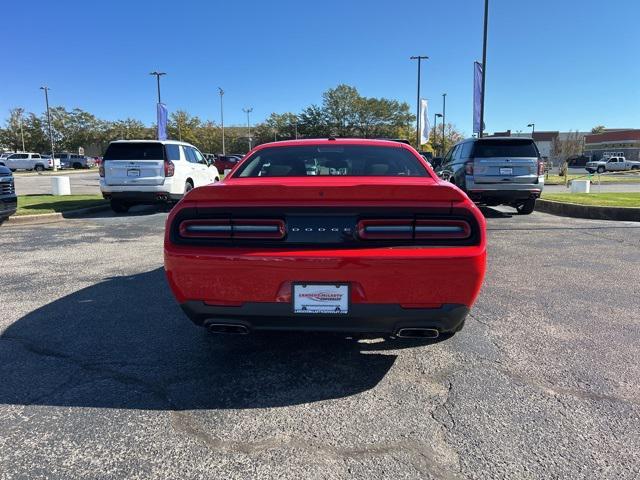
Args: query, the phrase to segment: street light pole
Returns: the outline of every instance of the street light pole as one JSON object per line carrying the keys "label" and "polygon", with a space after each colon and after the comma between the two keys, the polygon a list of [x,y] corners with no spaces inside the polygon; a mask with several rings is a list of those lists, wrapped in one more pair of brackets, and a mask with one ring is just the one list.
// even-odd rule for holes
{"label": "street light pole", "polygon": [[444,152],[446,147],[445,144],[445,139],[446,117],[446,93],[442,93],[443,100],[442,127],[442,151],[444,155]]}
{"label": "street light pole", "polygon": [[488,21],[488,16],[489,0],[485,0],[484,13],[484,23],[483,46],[482,73],[482,87],[481,96],[480,119],[480,125],[479,138],[483,138],[484,124],[485,93],[486,65],[487,43]]}
{"label": "street light pole", "polygon": [[253,108],[251,107],[241,109],[246,113],[247,117],[247,122],[249,145],[249,150],[253,149],[252,148],[252,142],[250,126],[250,114],[253,110]]}
{"label": "street light pole", "polygon": [[54,144],[52,132],[51,121],[50,111],[48,99],[48,94],[49,86],[41,86],[39,89],[44,90],[47,113],[48,130],[50,139],[51,147],[51,154],[52,166],[54,173],[57,169],[55,159],[54,148]]}
{"label": "street light pole", "polygon": [[167,73],[163,72],[153,71],[155,72],[150,72],[150,75],[155,75],[157,79],[157,91],[158,103],[161,103],[160,83],[160,77],[166,75],[166,74]]}
{"label": "street light pole", "polygon": [[420,147],[420,94],[421,72],[421,60],[430,58],[427,56],[411,56],[410,59],[413,60],[417,60],[418,67],[417,86],[417,94],[416,117],[416,147],[419,151]]}
{"label": "street light pole", "polygon": [[526,126],[533,128],[532,129],[532,139],[535,133],[535,123],[531,123]]}
{"label": "street light pole", "polygon": [[434,129],[433,127],[434,150],[437,143],[437,118],[442,117],[442,114],[436,113],[434,115]]}
{"label": "street light pole", "polygon": [[218,87],[220,99],[220,108],[221,118],[222,140],[222,154],[225,155],[225,141],[224,126],[223,105],[223,100],[224,90],[220,87]]}
{"label": "street light pole", "polygon": [[295,133],[295,138],[297,141],[298,137],[298,127],[297,118],[294,123]]}
{"label": "street light pole", "polygon": [[20,128],[22,147],[22,152],[25,152],[25,144],[24,140],[23,125],[22,112],[20,112],[20,118],[19,116],[20,124]]}

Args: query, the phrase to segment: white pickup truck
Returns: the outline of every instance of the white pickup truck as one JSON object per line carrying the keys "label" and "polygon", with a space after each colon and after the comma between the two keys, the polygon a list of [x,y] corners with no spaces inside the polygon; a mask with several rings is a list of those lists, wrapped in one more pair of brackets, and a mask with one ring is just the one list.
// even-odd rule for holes
{"label": "white pickup truck", "polygon": [[595,172],[600,173],[617,171],[640,170],[640,162],[636,161],[628,161],[625,157],[613,156],[608,158],[604,158],[600,160],[587,162],[585,168],[590,174]]}

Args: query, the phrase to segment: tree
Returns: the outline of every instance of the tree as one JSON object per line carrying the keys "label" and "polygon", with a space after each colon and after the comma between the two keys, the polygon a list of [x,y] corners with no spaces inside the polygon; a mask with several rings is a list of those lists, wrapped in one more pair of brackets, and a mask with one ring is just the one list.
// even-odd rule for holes
{"label": "tree", "polygon": [[198,142],[198,129],[200,129],[202,125],[200,118],[196,116],[192,116],[183,110],[178,110],[170,114],[167,130],[169,138],[180,140],[196,145]]}
{"label": "tree", "polygon": [[592,128],[591,131],[592,134],[599,134],[604,132],[605,130],[605,126],[601,125],[599,125]]}

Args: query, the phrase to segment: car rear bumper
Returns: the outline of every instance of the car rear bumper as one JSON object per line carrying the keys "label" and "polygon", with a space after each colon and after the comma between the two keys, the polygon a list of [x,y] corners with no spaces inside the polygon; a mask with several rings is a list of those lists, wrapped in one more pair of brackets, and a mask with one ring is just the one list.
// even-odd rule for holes
{"label": "car rear bumper", "polygon": [[405,308],[396,304],[352,304],[349,313],[343,316],[293,313],[290,303],[246,303],[240,306],[213,306],[201,301],[187,301],[180,306],[195,325],[206,326],[211,323],[218,325],[242,325],[249,331],[315,331],[357,333],[370,333],[394,335],[402,328],[436,329],[440,333],[454,332],[460,330],[469,311],[468,306],[456,304],[446,304],[436,308]]}
{"label": "car rear bumper", "polygon": [[111,191],[113,192],[103,191],[102,194],[105,199],[134,203],[145,203],[149,204],[154,203],[161,203],[171,201],[178,201],[184,196],[181,194],[174,194],[164,191],[159,190],[157,191],[146,192],[136,191]]}
{"label": "car rear bumper", "polygon": [[539,198],[544,187],[544,177],[539,177],[539,183],[515,183],[511,182],[497,183],[475,183],[472,178],[467,177],[465,190],[471,199],[475,201],[481,201],[485,199],[508,201],[519,200],[525,200],[531,198]]}

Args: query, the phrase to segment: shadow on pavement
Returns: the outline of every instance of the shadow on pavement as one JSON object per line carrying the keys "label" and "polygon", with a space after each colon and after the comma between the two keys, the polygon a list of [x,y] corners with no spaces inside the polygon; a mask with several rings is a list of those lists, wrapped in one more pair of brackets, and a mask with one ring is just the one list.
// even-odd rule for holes
{"label": "shadow on pavement", "polygon": [[513,217],[513,214],[505,212],[486,206],[479,207],[485,218],[509,218]]}
{"label": "shadow on pavement", "polygon": [[0,403],[8,404],[145,409],[225,409],[276,407],[344,397],[374,388],[394,364],[396,356],[384,350],[423,345],[428,343],[398,341],[370,343],[324,334],[269,334],[242,336],[216,336],[192,325],[176,304],[165,281],[163,269],[159,269],[137,275],[111,278],[62,298],[32,312],[12,324],[0,337]]}

